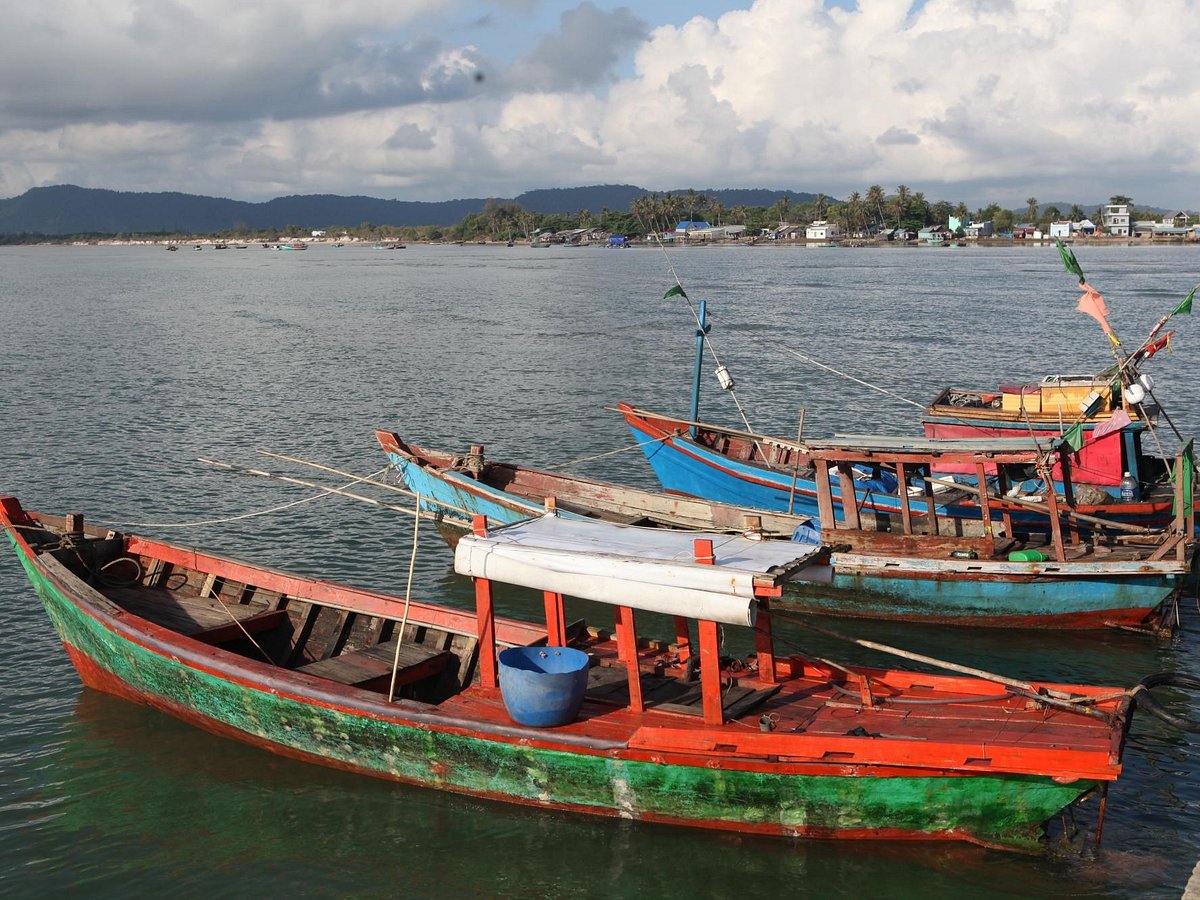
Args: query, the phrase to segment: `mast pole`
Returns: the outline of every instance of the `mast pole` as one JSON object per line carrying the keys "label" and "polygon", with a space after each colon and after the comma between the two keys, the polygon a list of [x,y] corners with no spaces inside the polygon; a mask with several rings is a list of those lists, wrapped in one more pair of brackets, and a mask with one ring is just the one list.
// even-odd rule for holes
{"label": "mast pole", "polygon": [[[699,418],[699,402],[702,368],[704,345],[710,326],[707,319],[707,311],[706,300],[702,299],[699,301],[698,326],[696,333],[696,348],[690,418],[694,424]],[[689,435],[694,438],[697,432],[697,426],[692,423],[689,427]]]}

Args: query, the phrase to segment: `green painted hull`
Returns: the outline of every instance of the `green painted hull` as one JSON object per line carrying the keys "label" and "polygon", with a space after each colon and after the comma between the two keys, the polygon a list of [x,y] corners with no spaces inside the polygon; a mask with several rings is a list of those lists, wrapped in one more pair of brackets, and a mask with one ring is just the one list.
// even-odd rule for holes
{"label": "green painted hull", "polygon": [[[830,764],[829,775],[740,770],[731,759],[714,768],[709,756],[695,755],[695,764],[658,764],[621,747],[574,746],[557,733],[451,720],[441,724],[435,711],[409,714],[407,708],[326,693],[319,683],[282,673],[260,681],[254,672],[268,669],[210,648],[190,649],[186,640],[164,645],[152,632],[126,632],[121,625],[86,612],[24,555],[21,561],[87,685],[155,706],[201,727],[284,754],[382,777],[512,802],[607,815],[756,833],[821,837],[965,840],[1026,851],[1038,848],[1042,823],[1098,784],[1090,780],[1061,785],[1046,776],[855,775]],[[559,744],[562,750],[528,743]]]}

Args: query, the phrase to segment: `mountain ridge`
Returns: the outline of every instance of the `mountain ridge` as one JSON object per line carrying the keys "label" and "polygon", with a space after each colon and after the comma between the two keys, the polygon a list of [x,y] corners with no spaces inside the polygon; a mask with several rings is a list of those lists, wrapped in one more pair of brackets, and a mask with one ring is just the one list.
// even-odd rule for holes
{"label": "mountain ridge", "polygon": [[[307,230],[340,226],[353,227],[367,222],[385,226],[452,226],[468,215],[482,211],[489,201],[499,204],[515,203],[534,213],[570,215],[584,209],[599,213],[603,208],[626,212],[634,199],[653,192],[633,185],[607,185],[531,190],[512,198],[467,198],[442,201],[407,201],[331,194],[287,195],[258,203],[177,192],[133,192],[65,185],[32,188],[17,197],[0,200],[0,234],[18,235],[218,233],[243,226],[251,230],[282,229],[291,226]],[[810,202],[817,196],[813,193],[763,189],[710,189],[695,192],[717,199],[725,206],[769,206],[786,196],[793,202]],[[658,193],[686,196],[688,189]]]}

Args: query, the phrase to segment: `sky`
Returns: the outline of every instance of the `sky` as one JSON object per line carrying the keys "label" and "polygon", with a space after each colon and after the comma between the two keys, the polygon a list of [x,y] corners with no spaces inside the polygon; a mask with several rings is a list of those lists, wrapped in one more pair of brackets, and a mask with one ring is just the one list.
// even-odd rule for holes
{"label": "sky", "polygon": [[1136,205],[1200,210],[1200,84],[1193,61],[1200,38],[1200,0],[1163,0],[1151,5],[1114,0],[659,0],[648,2],[522,0],[50,0],[7,5],[0,40],[0,197],[14,197],[34,186],[65,184],[130,191],[176,191],[260,202],[281,195],[325,193],[423,201],[514,196],[531,189],[620,183],[656,190],[756,188],[825,194],[838,200],[879,183],[890,194],[901,184],[933,201],[1025,208],[1027,198],[1092,207],[1117,194],[1131,197]]}

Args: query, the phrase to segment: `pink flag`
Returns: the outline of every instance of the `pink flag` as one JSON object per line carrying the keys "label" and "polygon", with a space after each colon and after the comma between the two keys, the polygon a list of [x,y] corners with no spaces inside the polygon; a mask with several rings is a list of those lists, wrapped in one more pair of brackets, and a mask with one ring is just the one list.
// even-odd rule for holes
{"label": "pink flag", "polygon": [[1098,322],[1109,337],[1115,340],[1115,336],[1107,320],[1108,309],[1101,295],[1089,285],[1081,282],[1081,286],[1084,291],[1079,300],[1076,309],[1092,317]]}

